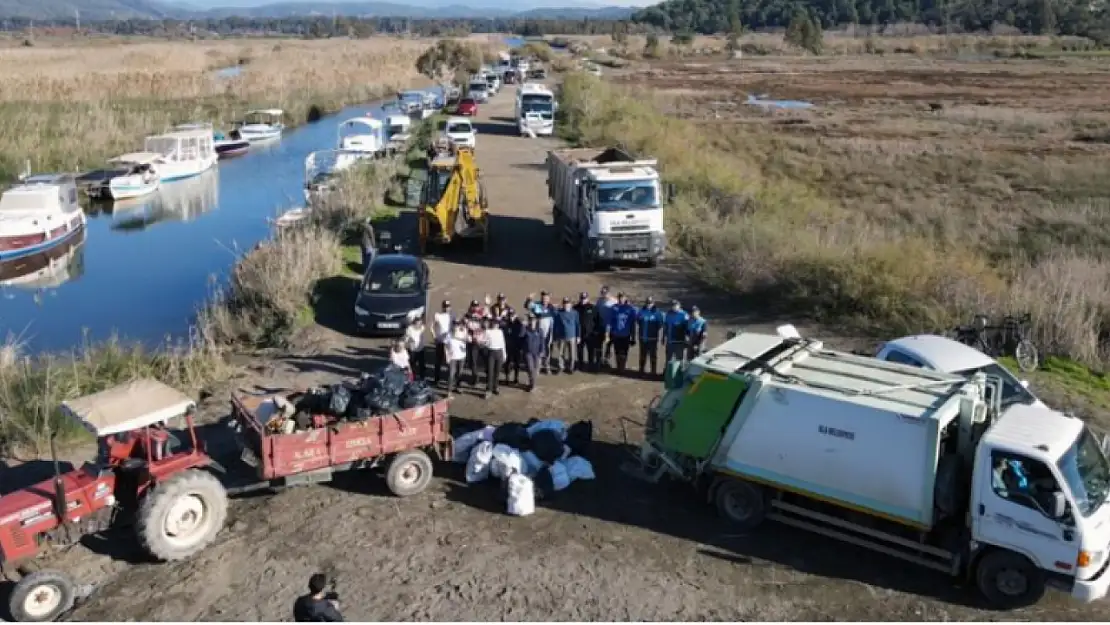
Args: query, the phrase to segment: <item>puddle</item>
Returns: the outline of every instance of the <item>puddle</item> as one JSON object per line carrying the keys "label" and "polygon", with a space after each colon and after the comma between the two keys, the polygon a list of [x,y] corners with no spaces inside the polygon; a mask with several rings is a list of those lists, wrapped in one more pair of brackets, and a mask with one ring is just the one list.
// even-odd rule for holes
{"label": "puddle", "polygon": [[782,100],[768,99],[765,93],[758,95],[748,95],[746,104],[753,106],[758,106],[766,108],[787,109],[807,109],[812,108],[816,105],[810,102],[797,100]]}
{"label": "puddle", "polygon": [[213,77],[220,79],[232,79],[241,76],[244,70],[244,66],[240,65],[235,65],[213,71]]}

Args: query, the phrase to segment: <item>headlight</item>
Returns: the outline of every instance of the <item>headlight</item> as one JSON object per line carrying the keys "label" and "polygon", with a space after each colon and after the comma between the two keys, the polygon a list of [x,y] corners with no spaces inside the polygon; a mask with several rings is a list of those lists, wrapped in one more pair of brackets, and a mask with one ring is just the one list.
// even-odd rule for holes
{"label": "headlight", "polygon": [[360,307],[360,306],[356,305],[354,308],[355,314],[361,316],[365,316],[369,314],[369,311]]}
{"label": "headlight", "polygon": [[407,316],[408,320],[412,321],[420,317],[424,314],[425,308],[422,306],[412,310],[408,312]]}

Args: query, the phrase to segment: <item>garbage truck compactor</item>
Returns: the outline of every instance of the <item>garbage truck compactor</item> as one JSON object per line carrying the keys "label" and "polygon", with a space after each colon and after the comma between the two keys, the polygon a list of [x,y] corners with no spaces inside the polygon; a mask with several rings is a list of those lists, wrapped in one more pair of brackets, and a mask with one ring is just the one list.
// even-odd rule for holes
{"label": "garbage truck compactor", "polygon": [[419,214],[419,241],[421,252],[426,252],[430,243],[449,244],[458,239],[475,240],[480,241],[484,251],[488,251],[490,233],[489,224],[488,201],[472,149],[452,145],[449,150],[434,154],[429,160],[427,177],[423,187],[422,209]]}
{"label": "garbage truck compactor", "polygon": [[778,336],[742,332],[687,364],[668,364],[664,394],[652,402],[638,459],[623,469],[651,482],[666,476],[693,483],[726,520],[748,531],[770,519],[966,579],[995,607],[1009,609],[1037,603],[1047,586],[1059,587],[1081,602],[1104,598],[1110,585],[1110,503],[1110,466],[1103,441],[1077,418],[1041,406],[999,404],[1001,381],[980,374],[969,379],[825,349],[820,341],[801,338],[787,325]]}

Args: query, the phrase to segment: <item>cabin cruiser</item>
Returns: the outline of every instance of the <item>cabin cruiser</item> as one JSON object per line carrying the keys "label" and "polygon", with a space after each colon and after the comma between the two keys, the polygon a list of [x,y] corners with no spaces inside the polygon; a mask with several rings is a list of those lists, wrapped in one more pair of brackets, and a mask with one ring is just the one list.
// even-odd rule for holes
{"label": "cabin cruiser", "polygon": [[144,152],[160,154],[156,169],[162,183],[196,176],[215,166],[218,158],[214,145],[213,131],[210,125],[196,124],[185,128],[158,135],[148,136],[144,143]]}
{"label": "cabin cruiser", "polygon": [[0,260],[7,260],[31,255],[58,246],[85,229],[86,217],[79,205],[75,176],[68,174],[44,174],[24,177],[18,184],[0,194]]}
{"label": "cabin cruiser", "polygon": [[368,156],[374,156],[382,154],[385,150],[385,136],[383,121],[370,117],[363,116],[346,120],[339,126],[337,148],[340,150],[358,152]]}
{"label": "cabin cruiser", "polygon": [[404,115],[389,115],[386,119],[386,123],[387,151],[391,153],[399,152],[405,150],[411,140],[411,117]]}
{"label": "cabin cruiser", "polygon": [[242,138],[252,143],[257,142],[273,140],[281,137],[284,129],[283,120],[285,111],[276,108],[249,111],[245,114],[242,122],[238,125],[237,129]]}

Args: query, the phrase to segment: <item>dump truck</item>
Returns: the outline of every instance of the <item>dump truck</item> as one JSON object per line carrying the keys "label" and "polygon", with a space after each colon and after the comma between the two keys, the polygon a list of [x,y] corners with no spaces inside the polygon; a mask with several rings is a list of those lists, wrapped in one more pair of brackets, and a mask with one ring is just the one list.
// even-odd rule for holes
{"label": "dump truck", "polygon": [[655,159],[637,159],[622,149],[612,147],[606,149],[586,148],[556,149],[548,152],[548,193],[553,202],[553,222],[557,234],[564,243],[577,248],[582,263],[587,270],[615,263],[642,262],[654,267],[664,255],[666,244],[663,214],[664,199],[668,202],[673,198],[673,186],[662,186]]}
{"label": "dump truck", "polygon": [[1077,418],[1039,406],[1019,405],[1000,410],[1001,381],[979,373],[969,378],[826,349],[820,340],[804,339],[790,326],[781,327],[778,335],[743,332],[684,365],[675,361],[667,366],[663,394],[651,402],[638,455],[624,470],[652,482],[667,476],[692,485],[729,522],[747,532],[771,520],[946,573],[977,589],[995,608],[1012,609],[1037,603],[1048,586],[1059,587],[1081,602],[1105,598],[1110,581],[1110,502],[1110,467],[1104,441]]}
{"label": "dump truck", "polygon": [[475,161],[473,149],[452,144],[445,150],[438,150],[429,157],[427,175],[422,190],[421,209],[418,222],[420,252],[425,254],[431,244],[448,245],[460,240],[481,242],[483,251],[488,251],[490,236],[488,204],[485,188],[480,179],[480,172]]}

